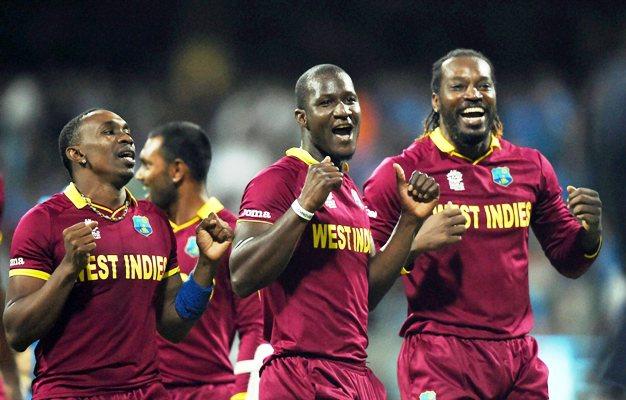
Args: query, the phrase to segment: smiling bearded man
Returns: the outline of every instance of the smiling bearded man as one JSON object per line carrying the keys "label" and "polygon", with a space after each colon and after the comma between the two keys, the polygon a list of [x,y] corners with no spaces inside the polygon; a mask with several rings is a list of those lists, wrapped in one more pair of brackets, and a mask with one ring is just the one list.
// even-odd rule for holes
{"label": "smiling bearded man", "polygon": [[374,216],[371,220],[373,237],[379,244],[387,240],[400,213],[392,165],[397,163],[406,170],[417,169],[434,177],[441,187],[440,203],[424,224],[453,208],[461,210],[466,220],[463,240],[436,252],[427,252],[415,259],[410,272],[403,277],[408,301],[408,315],[400,333],[404,339],[398,362],[398,378],[402,399],[527,399],[548,399],[547,368],[537,356],[537,344],[529,334],[532,324],[528,278],[528,234],[531,226],[550,261],[565,277],[577,278],[587,270],[598,254],[601,242],[601,203],[597,192],[589,189],[568,187],[569,203],[565,205],[553,167],[537,150],[515,146],[502,138],[502,125],[497,115],[494,69],[486,56],[472,50],[458,49],[449,53],[434,64],[431,84],[433,109],[425,124],[425,134],[397,156],[385,159],[365,184],[365,200]]}

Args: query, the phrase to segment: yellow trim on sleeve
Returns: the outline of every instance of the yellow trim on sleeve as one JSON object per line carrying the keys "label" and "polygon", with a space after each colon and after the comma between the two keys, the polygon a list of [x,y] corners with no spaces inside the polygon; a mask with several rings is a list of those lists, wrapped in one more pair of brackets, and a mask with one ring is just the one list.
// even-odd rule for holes
{"label": "yellow trim on sleeve", "polygon": [[247,396],[247,392],[240,392],[230,397],[230,400],[246,400]]}
{"label": "yellow trim on sleeve", "polygon": [[601,235],[600,238],[597,250],[594,253],[590,254],[584,254],[584,257],[588,259],[592,259],[596,257],[599,253],[601,249],[603,242],[603,238]]}
{"label": "yellow trim on sleeve", "polygon": [[402,267],[401,271],[400,272],[401,275],[409,275],[411,273],[412,269],[406,269],[409,267]]}
{"label": "yellow trim on sleeve", "polygon": [[44,280],[46,280],[46,281],[50,279],[51,274],[47,273],[46,272],[34,269],[29,269],[23,268],[25,269],[13,269],[9,271],[9,277],[18,276],[27,276]]}
{"label": "yellow trim on sleeve", "polygon": [[168,278],[179,273],[180,273],[180,269],[177,265],[176,267],[172,269],[165,272],[163,276],[163,279]]}
{"label": "yellow trim on sleeve", "polygon": [[492,134],[491,137],[490,147],[488,151],[482,156],[475,160],[473,160],[457,152],[454,144],[450,143],[443,134],[440,128],[438,127],[427,135],[439,150],[452,156],[458,157],[464,159],[473,163],[473,164],[477,164],[493,153],[494,148],[501,148],[501,144],[499,138],[495,135]]}
{"label": "yellow trim on sleeve", "polygon": [[237,223],[242,222],[250,222],[263,223],[272,225],[275,223],[268,221],[251,220],[249,219],[239,219],[238,218]]}

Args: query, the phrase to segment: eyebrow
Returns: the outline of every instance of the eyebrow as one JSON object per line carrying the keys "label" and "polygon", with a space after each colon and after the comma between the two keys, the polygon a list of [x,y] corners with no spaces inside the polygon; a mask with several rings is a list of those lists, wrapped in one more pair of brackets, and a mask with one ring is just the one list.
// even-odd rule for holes
{"label": "eyebrow", "polygon": [[[110,125],[115,125],[115,122],[112,120],[110,120],[103,123],[98,126],[98,130],[99,132],[102,128],[112,126]],[[122,129],[128,128],[129,130],[129,126],[127,122],[126,122],[122,125]]]}

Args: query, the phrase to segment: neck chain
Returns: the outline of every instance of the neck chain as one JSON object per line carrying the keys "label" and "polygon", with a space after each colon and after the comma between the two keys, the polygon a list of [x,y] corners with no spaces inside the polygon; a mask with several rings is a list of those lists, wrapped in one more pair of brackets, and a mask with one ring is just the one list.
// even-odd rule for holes
{"label": "neck chain", "polygon": [[123,207],[122,205],[123,210],[119,216],[107,215],[101,212],[98,208],[93,205],[91,199],[87,197],[81,193],[81,196],[92,211],[93,211],[99,216],[107,220],[112,222],[116,222],[120,221],[125,218],[129,209],[130,204],[128,200],[125,201]]}

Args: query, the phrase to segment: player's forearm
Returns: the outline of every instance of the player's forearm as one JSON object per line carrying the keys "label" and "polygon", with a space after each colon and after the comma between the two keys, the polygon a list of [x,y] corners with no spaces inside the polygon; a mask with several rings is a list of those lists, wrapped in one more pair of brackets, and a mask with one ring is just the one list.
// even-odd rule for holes
{"label": "player's forearm", "polygon": [[193,273],[193,278],[199,285],[203,287],[207,287],[213,284],[217,269],[220,264],[220,259],[214,262],[210,260],[205,256],[201,254],[194,268]]}
{"label": "player's forearm", "polygon": [[182,285],[182,282],[178,274],[168,278],[162,282],[156,300],[157,330],[162,337],[174,343],[178,343],[184,339],[195,323],[195,320],[186,320],[180,317],[175,307],[176,296]]}
{"label": "player's forearm", "polygon": [[[0,371],[2,374],[2,379],[4,383],[5,397],[10,400],[19,400],[23,399],[21,392],[18,369],[12,353],[8,353],[6,357],[0,363]],[[6,350],[10,351],[7,346]]]}
{"label": "player's forearm", "polygon": [[[70,265],[60,264],[45,283],[37,290],[25,296],[14,298],[9,297],[4,312],[3,319],[7,336],[7,340],[11,347],[17,351],[24,351],[30,344],[44,336],[58,320],[68,297],[75,283],[77,276]],[[9,286],[9,295],[11,295],[11,280]]]}
{"label": "player's forearm", "polygon": [[[8,344],[3,326],[0,326],[0,372],[4,381],[5,397],[10,400],[21,400],[22,398],[18,372],[14,354]],[[0,299],[3,303],[5,300],[4,292],[0,290],[1,295]]]}
{"label": "player's forearm", "polygon": [[375,256],[370,260],[369,271],[369,309],[373,310],[391,287],[399,275],[402,267],[406,265],[409,252],[416,232],[421,224],[421,221],[412,216],[402,214],[392,234],[387,242]]}
{"label": "player's forearm", "polygon": [[[550,262],[560,274],[568,278],[575,279],[579,278],[587,272],[594,261],[600,248],[600,238],[594,239],[581,227],[577,232],[559,235],[559,240],[547,240],[543,231],[534,230]],[[595,247],[588,243],[586,248],[584,243],[587,237],[591,242],[595,242]]]}
{"label": "player's forearm", "polygon": [[275,281],[285,269],[308,223],[289,209],[272,227],[259,236],[235,242],[230,258],[231,284],[234,292],[241,297],[245,297]]}

